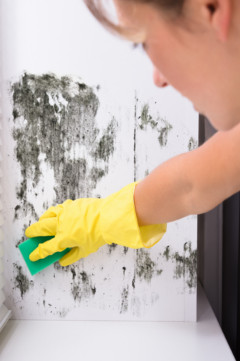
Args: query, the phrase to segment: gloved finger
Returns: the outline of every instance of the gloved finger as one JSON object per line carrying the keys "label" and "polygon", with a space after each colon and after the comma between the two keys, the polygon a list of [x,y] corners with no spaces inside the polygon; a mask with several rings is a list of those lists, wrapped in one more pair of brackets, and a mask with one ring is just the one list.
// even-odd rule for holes
{"label": "gloved finger", "polygon": [[49,219],[44,219],[30,225],[25,231],[25,235],[29,238],[41,236],[53,236],[56,234],[57,224],[57,219],[55,218],[47,218]]}
{"label": "gloved finger", "polygon": [[49,218],[56,217],[60,210],[61,208],[62,210],[62,205],[56,205],[58,206],[53,206],[48,209],[43,213],[39,219],[40,220],[47,218]]}
{"label": "gloved finger", "polygon": [[34,262],[40,259],[42,259],[57,252],[60,252],[64,250],[66,248],[62,247],[62,246],[60,242],[58,242],[57,237],[55,237],[50,240],[43,243],[40,243],[36,249],[30,254],[29,259]]}
{"label": "gloved finger", "polygon": [[81,258],[86,257],[83,253],[79,247],[74,247],[65,255],[59,260],[60,265],[64,267],[69,265],[77,261]]}
{"label": "gloved finger", "polygon": [[56,206],[54,206],[50,207],[47,211],[44,212],[42,216],[41,216],[39,220],[41,220],[47,218],[56,217],[59,213],[64,207],[66,205],[72,202],[72,200],[68,200],[70,199],[67,200],[63,203]]}

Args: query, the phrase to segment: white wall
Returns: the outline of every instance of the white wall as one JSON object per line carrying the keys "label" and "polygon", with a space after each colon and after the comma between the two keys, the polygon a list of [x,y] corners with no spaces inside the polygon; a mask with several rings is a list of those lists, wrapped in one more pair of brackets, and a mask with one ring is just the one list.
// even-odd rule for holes
{"label": "white wall", "polygon": [[[46,207],[58,202],[58,195],[63,193],[63,180],[54,166],[60,164],[56,154],[51,162],[42,146],[41,119],[39,119],[39,128],[34,128],[26,112],[26,105],[13,99],[14,89],[23,89],[21,84],[25,71],[28,78],[33,74],[29,87],[33,90],[41,80],[43,74],[52,73],[55,80],[60,85],[62,76],[69,76],[70,81],[69,92],[73,95],[77,82],[84,82],[89,92],[91,87],[99,102],[97,115],[91,117],[85,108],[81,108],[87,119],[85,123],[72,118],[68,125],[66,136],[69,149],[64,149],[65,163],[81,158],[86,160],[87,174],[79,182],[79,196],[105,196],[134,180],[142,178],[156,166],[167,159],[196,145],[198,126],[198,116],[189,102],[171,88],[160,90],[153,86],[151,76],[151,64],[141,52],[132,49],[129,43],[120,40],[107,33],[92,17],[79,0],[2,0],[3,51],[4,114],[3,135],[4,157],[3,161],[4,175],[5,255],[7,305],[11,308],[15,319],[63,319],[175,320],[196,320],[196,252],[197,228],[196,217],[192,216],[169,224],[167,233],[159,244],[149,250],[127,250],[121,247],[103,247],[96,253],[66,269],[53,266],[31,278],[16,246],[24,237],[24,228],[44,211]],[[113,148],[108,158],[104,159],[94,157],[93,152],[106,134],[111,137]],[[51,89],[51,101],[49,94],[48,102],[66,111],[67,105],[64,100],[59,101],[62,88]],[[36,173],[33,164],[33,145],[38,145],[41,150],[37,159],[39,179],[33,178]],[[87,135],[86,144],[76,142],[74,129],[70,129],[72,124]],[[95,183],[90,172],[94,166],[104,171],[104,176]],[[157,124],[142,125],[143,110],[148,108],[148,113]],[[57,135],[49,120],[49,135],[54,143]],[[23,198],[18,195],[23,179],[27,180]],[[21,114],[14,121],[12,113],[16,103]],[[62,114],[59,110],[59,123],[64,130]],[[96,141],[93,145],[93,129],[97,132]],[[48,94],[51,85],[46,82],[44,86]],[[108,124],[113,124],[112,134],[108,128]],[[30,102],[28,110],[36,109]],[[86,125],[93,127],[86,133]],[[22,139],[13,135],[20,132]],[[24,163],[17,152],[25,159]],[[36,130],[36,138],[32,144]]]}

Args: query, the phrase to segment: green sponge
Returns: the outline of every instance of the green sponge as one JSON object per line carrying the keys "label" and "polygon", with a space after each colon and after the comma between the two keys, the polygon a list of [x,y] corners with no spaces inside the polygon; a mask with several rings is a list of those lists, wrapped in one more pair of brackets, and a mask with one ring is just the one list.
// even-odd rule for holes
{"label": "green sponge", "polygon": [[39,243],[42,243],[49,240],[53,238],[52,236],[47,236],[49,237],[39,237],[31,238],[27,240],[20,244],[19,245],[18,247],[24,259],[31,274],[32,275],[34,275],[47,267],[57,261],[70,251],[70,249],[68,248],[61,252],[57,252],[52,255],[46,257],[46,258],[33,262],[29,259],[29,255],[38,247]]}

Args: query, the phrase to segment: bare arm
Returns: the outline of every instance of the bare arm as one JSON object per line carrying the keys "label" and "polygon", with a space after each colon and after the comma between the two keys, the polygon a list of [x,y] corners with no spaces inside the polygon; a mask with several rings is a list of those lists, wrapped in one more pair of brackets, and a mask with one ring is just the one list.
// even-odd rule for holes
{"label": "bare arm", "polygon": [[191,214],[198,214],[206,212],[212,209],[217,205],[230,196],[240,190],[240,123],[231,130],[225,132],[219,131],[200,147],[190,152],[179,155],[165,162],[158,167],[147,177],[136,186],[134,197],[136,211],[139,223],[141,225],[170,222]]}

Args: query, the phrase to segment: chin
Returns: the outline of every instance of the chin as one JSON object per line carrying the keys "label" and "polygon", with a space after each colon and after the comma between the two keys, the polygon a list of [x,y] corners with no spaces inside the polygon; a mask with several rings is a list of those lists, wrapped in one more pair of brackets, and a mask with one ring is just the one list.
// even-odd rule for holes
{"label": "chin", "polygon": [[226,121],[217,119],[216,122],[214,118],[213,119],[209,117],[206,116],[209,120],[212,126],[218,131],[227,131],[235,127],[238,123],[239,122],[234,122]]}

